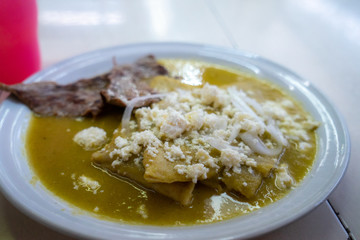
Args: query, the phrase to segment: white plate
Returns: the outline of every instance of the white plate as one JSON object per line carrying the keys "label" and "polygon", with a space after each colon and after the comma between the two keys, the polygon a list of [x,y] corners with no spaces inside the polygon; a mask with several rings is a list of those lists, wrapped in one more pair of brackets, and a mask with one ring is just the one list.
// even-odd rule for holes
{"label": "white plate", "polygon": [[338,183],[345,171],[349,160],[350,140],[344,121],[328,100],[308,82],[288,70],[257,55],[242,52],[237,50],[220,48],[211,46],[177,43],[150,43],[123,46],[100,50],[84,54],[59,63],[30,77],[26,82],[34,82],[46,80],[54,80],[62,83],[66,83],[104,73],[112,68],[112,57],[116,56],[118,63],[130,63],[142,56],[151,53],[160,58],[170,57],[199,59],[227,66],[240,68],[261,77],[266,78],[282,87],[294,97],[299,100],[321,125],[318,131],[319,137],[318,141],[319,147],[315,163],[311,171],[296,189],[282,199],[270,205],[248,215],[213,224],[184,227],[160,227],[128,225],[100,220],[86,214],[80,215],[73,215],[73,208],[65,202],[49,193],[40,183],[35,185],[30,183],[34,175],[28,164],[24,147],[24,137],[30,116],[29,110],[12,98],[5,101],[0,108],[0,184],[3,192],[11,202],[31,216],[44,223],[59,230],[78,236],[97,239],[101,238],[112,239],[158,239],[162,238],[173,239],[199,239],[240,238],[256,236],[280,227],[298,218],[311,210],[325,200]]}

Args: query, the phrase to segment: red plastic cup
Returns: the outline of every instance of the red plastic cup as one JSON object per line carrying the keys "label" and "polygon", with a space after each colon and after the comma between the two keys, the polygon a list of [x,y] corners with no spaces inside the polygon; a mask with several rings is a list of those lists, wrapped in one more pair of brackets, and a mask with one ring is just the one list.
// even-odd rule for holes
{"label": "red plastic cup", "polygon": [[0,0],[0,82],[8,84],[13,84],[21,82],[29,76],[40,69],[40,58],[37,31],[37,9],[36,0]]}

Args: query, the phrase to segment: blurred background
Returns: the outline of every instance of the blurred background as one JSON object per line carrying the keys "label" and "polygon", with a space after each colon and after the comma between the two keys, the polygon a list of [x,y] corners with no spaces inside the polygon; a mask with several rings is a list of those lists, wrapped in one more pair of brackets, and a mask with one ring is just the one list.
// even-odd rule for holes
{"label": "blurred background", "polygon": [[[359,160],[360,152],[358,146],[360,142],[360,109],[358,105],[360,98],[360,1],[352,0],[343,1],[329,0],[190,0],[80,0],[76,1],[66,0],[37,0],[38,40],[40,50],[40,64],[38,68],[44,68],[73,56],[97,49],[119,45],[144,42],[183,42],[207,44],[239,49],[257,54],[285,66],[309,81],[325,94],[344,116],[349,128],[353,148],[349,168],[343,179],[337,188],[322,205],[303,218],[258,239],[360,239],[360,190],[358,186],[360,166]],[[70,239],[30,219],[14,208],[4,197],[0,194],[0,239]]]}

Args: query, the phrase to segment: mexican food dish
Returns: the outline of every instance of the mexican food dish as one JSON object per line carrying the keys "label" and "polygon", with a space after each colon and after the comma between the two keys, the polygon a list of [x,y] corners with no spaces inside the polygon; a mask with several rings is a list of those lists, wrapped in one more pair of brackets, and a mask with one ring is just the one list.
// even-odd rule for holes
{"label": "mexican food dish", "polygon": [[134,224],[163,225],[173,226],[211,223],[236,217],[256,210],[280,199],[299,184],[313,164],[317,148],[316,131],[319,124],[285,91],[267,81],[231,68],[194,60],[168,59],[157,60],[151,55],[127,65],[118,65],[114,61],[114,68],[107,73],[90,79],[83,79],[67,85],[61,85],[51,82],[43,82],[0,87],[14,94],[34,111],[26,137],[26,148],[28,159],[39,181],[52,193],[79,208],[94,213],[97,217]]}

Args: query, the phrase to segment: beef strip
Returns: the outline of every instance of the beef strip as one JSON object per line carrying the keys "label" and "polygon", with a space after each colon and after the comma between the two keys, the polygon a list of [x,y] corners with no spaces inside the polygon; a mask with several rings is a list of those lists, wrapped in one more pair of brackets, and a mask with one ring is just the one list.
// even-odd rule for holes
{"label": "beef strip", "polygon": [[100,94],[100,91],[106,88],[109,84],[109,80],[104,74],[103,76],[99,76],[89,79],[83,79],[71,84],[65,85],[59,85],[54,82],[40,82],[25,84],[18,84],[9,86],[0,83],[0,89],[10,92],[29,107],[33,111],[38,114],[44,116],[58,116],[62,117],[66,116],[73,117],[90,115],[95,116],[100,113],[104,105],[103,99]]}
{"label": "beef strip", "polygon": [[[115,66],[112,70],[109,75],[110,83],[109,87],[105,90],[101,91],[101,93],[105,98],[108,103],[119,106],[126,106],[129,100],[141,96],[143,96],[155,93],[148,85],[144,80],[155,76],[162,75],[167,75],[168,71],[164,67],[158,63],[153,55],[149,55],[138,60],[132,65],[127,65]],[[149,104],[154,101],[157,101],[157,99],[152,99],[140,103],[142,107]],[[136,107],[140,107],[138,104]]]}
{"label": "beef strip", "polygon": [[[36,113],[40,115],[47,116],[73,117],[90,115],[95,116],[99,114],[105,104],[103,97],[105,98],[106,103],[118,106],[126,106],[129,100],[139,96],[149,95],[155,93],[144,80],[158,75],[165,75],[169,72],[157,62],[154,56],[150,55],[140,59],[131,65],[114,66],[109,73],[89,79],[83,79],[71,84],[65,85],[59,85],[54,82],[41,82],[26,84],[19,84],[10,86],[0,83],[0,90],[4,90],[10,92],[16,96],[31,109]],[[138,103],[135,107],[145,106],[159,99],[151,99]]]}

